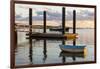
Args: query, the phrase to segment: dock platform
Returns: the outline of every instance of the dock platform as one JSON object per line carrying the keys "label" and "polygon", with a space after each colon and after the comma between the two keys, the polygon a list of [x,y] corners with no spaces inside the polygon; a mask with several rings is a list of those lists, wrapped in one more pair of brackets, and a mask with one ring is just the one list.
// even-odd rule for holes
{"label": "dock platform", "polygon": [[[31,39],[36,38],[42,38],[55,39],[73,39],[77,38],[77,36],[76,38],[77,34],[67,33],[63,35],[62,34],[52,33],[32,33],[30,36],[30,38],[33,38]],[[28,34],[25,35],[29,36],[29,32]],[[28,36],[28,38],[29,38],[29,37]]]}

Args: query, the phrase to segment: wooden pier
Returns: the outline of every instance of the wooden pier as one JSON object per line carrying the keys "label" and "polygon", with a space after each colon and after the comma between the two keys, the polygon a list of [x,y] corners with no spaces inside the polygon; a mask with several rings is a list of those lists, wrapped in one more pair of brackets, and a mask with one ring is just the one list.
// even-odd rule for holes
{"label": "wooden pier", "polygon": [[[52,39],[76,39],[78,34],[67,33],[63,35],[62,34],[50,33],[33,33],[29,36],[33,39],[40,38],[40,39],[42,38],[45,39],[43,38]],[[28,36],[30,34],[25,34]],[[30,38],[28,37],[27,37],[28,39]]]}
{"label": "wooden pier", "polygon": [[[38,33],[36,33],[31,30],[34,29],[35,26],[34,25],[32,25],[32,8],[29,8],[29,25],[25,25],[25,28],[28,28],[28,31],[27,32],[29,33],[25,35],[27,36],[27,39],[34,39],[34,38],[48,38],[48,39],[74,39],[77,38],[77,36],[78,34],[76,34],[76,11],[75,10],[73,11],[73,33],[66,33],[66,30],[69,30],[70,29],[65,27],[65,7],[62,8],[62,26],[60,26],[61,28],[59,30],[61,30],[62,33],[59,34],[58,33],[46,33],[46,29],[47,29],[47,24],[46,24],[46,20],[47,18],[46,18],[46,11],[43,11],[43,26],[38,26],[38,27],[43,29],[43,33],[40,33],[38,32]],[[21,28],[24,27],[24,25],[16,25],[16,27]],[[54,27],[54,28],[58,28],[58,27]],[[75,42],[73,42],[75,44]],[[50,28],[53,29],[53,28]],[[58,30],[58,29],[57,29]],[[24,32],[24,31],[23,31]]]}

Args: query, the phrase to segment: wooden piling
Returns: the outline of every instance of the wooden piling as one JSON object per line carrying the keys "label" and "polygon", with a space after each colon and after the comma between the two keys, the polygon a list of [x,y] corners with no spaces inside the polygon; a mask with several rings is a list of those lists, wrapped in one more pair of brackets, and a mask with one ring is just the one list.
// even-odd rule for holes
{"label": "wooden piling", "polygon": [[32,33],[32,8],[29,8],[29,45],[30,43],[29,50],[29,54],[30,62],[32,62],[32,51],[33,53],[32,48],[32,41],[31,37]]}
{"label": "wooden piling", "polygon": [[18,37],[17,32],[18,31],[14,31],[15,39],[15,50],[17,47]]}
{"label": "wooden piling", "polygon": [[[73,10],[73,34],[77,33],[76,32],[76,12],[77,11]],[[76,40],[77,39],[73,40],[73,46],[77,45],[76,44]],[[77,60],[76,59],[75,56],[72,56],[73,61]]]}
{"label": "wooden piling", "polygon": [[[76,12],[77,11],[73,10],[73,34],[77,33],[76,32]],[[73,44],[75,47],[76,44],[76,40],[73,40]]]}
{"label": "wooden piling", "polygon": [[[43,27],[44,25],[43,29],[43,33],[46,33],[46,11],[44,11],[43,14],[43,24],[44,22]],[[44,48],[43,54],[44,52],[44,62],[46,59],[47,55],[46,54],[47,50],[45,49],[47,49],[46,44],[47,46],[46,41],[45,39],[44,41],[44,45],[43,43],[44,47],[43,50]]]}
{"label": "wooden piling", "polygon": [[76,11],[74,9],[73,14],[73,34],[77,33],[76,32]]}
{"label": "wooden piling", "polygon": [[[64,36],[65,32],[65,7],[63,7],[62,10],[62,33]],[[65,44],[65,40],[62,40],[62,44]]]}
{"label": "wooden piling", "polygon": [[29,8],[29,33],[31,36],[32,32],[32,8]]}
{"label": "wooden piling", "polygon": [[63,7],[62,10],[62,30],[63,28],[62,33],[63,34],[65,34],[65,7]]}
{"label": "wooden piling", "polygon": [[43,14],[43,18],[44,24],[43,33],[46,33],[46,11],[44,11]]}

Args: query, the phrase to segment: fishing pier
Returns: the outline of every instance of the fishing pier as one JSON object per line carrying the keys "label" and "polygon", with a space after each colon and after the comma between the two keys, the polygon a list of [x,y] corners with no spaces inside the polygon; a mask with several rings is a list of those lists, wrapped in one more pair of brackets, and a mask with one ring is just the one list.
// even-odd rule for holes
{"label": "fishing pier", "polygon": [[[47,12],[45,11],[43,11],[43,26],[35,25],[37,26],[32,25],[32,20],[33,22],[32,17],[32,8],[29,8],[29,25],[25,25],[19,24],[17,26],[17,23],[15,27],[16,27],[15,31],[16,30],[16,34],[17,32],[27,32],[26,35],[27,37],[25,38],[29,39],[40,38],[55,39],[75,39],[77,35],[78,37],[78,34],[76,34],[76,14],[75,16],[76,12],[74,9],[73,14],[73,33],[67,33],[65,32],[69,30],[68,26],[66,29],[65,24],[65,19],[66,13],[65,15],[66,10],[65,12],[65,7],[63,7],[62,10],[62,24],[60,27],[56,27],[54,26],[55,27],[49,26],[48,28],[47,23],[47,14],[46,16]],[[43,29],[43,33],[35,32],[34,32],[31,30],[35,28],[39,28]],[[56,33],[47,33],[46,31],[47,27],[48,29],[49,27],[51,32],[52,30],[55,31],[60,31],[61,33],[60,34]],[[30,29],[26,31],[20,31],[16,29],[25,29],[24,28]],[[16,35],[16,37],[17,37],[17,33]]]}

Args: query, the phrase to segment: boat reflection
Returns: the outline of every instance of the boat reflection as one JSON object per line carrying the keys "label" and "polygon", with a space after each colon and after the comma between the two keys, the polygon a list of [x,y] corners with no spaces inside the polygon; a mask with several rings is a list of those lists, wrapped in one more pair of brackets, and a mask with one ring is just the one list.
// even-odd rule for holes
{"label": "boat reflection", "polygon": [[[71,57],[73,61],[76,61],[76,57],[83,58],[85,58],[86,54],[86,52],[82,52],[76,53],[65,52],[61,51],[59,55],[61,58],[62,56],[62,63],[65,63],[66,61],[66,57]],[[43,53],[42,51],[43,55],[43,60],[42,58],[43,62],[44,63],[45,63],[48,56],[47,55],[47,39],[43,39]],[[30,39],[29,42],[30,46],[29,47],[29,56],[30,64],[33,64],[33,56],[32,58],[33,54],[33,51],[32,42],[33,44],[32,39]],[[61,43],[65,45],[66,44],[66,40],[60,40],[63,42]],[[77,41],[73,40],[73,45],[76,45],[76,42]],[[36,40],[37,42],[37,39]]]}
{"label": "boat reflection", "polygon": [[58,56],[62,57],[62,62],[65,63],[66,61],[66,57],[71,57],[74,62],[78,56],[79,59],[80,58],[85,58],[86,56],[83,51],[83,54],[82,52],[80,53],[74,53],[64,52],[60,52],[60,55]]}
{"label": "boat reflection", "polygon": [[[65,63],[66,61],[66,57],[71,57],[73,61],[77,61],[76,60],[77,57],[81,58],[85,58],[87,54],[87,49],[85,48],[83,52],[67,52],[61,51],[59,56],[62,57],[62,62]],[[73,40],[73,46],[77,45],[76,44],[76,40],[77,39]],[[62,43],[63,45],[67,45],[66,44],[65,42],[67,41],[63,40]]]}
{"label": "boat reflection", "polygon": [[60,55],[62,57],[76,57],[85,58],[84,52],[76,53],[63,52],[61,50]]}

